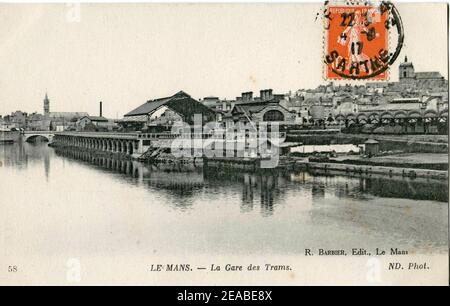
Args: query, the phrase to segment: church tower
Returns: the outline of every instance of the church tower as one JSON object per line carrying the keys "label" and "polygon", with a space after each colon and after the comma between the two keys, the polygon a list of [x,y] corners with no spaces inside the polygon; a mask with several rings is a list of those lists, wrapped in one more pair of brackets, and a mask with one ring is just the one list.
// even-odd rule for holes
{"label": "church tower", "polygon": [[402,82],[409,82],[413,81],[415,77],[415,73],[413,64],[410,62],[408,62],[408,59],[406,55],[405,57],[405,61],[400,64],[399,67],[399,81]]}
{"label": "church tower", "polygon": [[45,94],[44,103],[44,116],[48,116],[50,113],[50,101],[49,101],[47,93]]}

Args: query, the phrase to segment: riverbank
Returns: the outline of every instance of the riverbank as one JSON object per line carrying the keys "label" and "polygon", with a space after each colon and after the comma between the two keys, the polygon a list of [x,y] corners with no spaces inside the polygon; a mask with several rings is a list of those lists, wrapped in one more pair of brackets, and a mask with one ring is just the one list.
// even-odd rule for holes
{"label": "riverbank", "polygon": [[385,166],[389,167],[422,169],[435,170],[448,171],[448,154],[432,153],[399,153],[397,154],[393,154],[373,157],[369,158],[358,155],[351,155],[338,157],[332,159],[332,162],[337,163],[356,165]]}
{"label": "riverbank", "polygon": [[[448,158],[446,154],[426,153],[403,153],[384,156],[365,158],[359,155],[342,155],[336,158],[330,159],[323,162],[311,162],[306,158],[281,156],[278,161],[275,168],[279,170],[299,170],[304,169],[312,171],[321,171],[325,173],[330,173],[330,171],[338,172],[344,175],[354,174],[365,175],[383,175],[391,177],[396,176],[400,177],[436,179],[444,180],[448,180]],[[210,168],[222,169],[247,170],[252,171],[263,169],[262,163],[263,159],[246,158],[238,158],[197,158],[193,164],[199,166],[204,165]],[[87,148],[77,148],[60,144],[53,143],[48,145],[60,150],[76,150],[82,152],[87,152],[104,157],[113,157],[125,160],[133,160],[140,159],[123,153],[108,152]],[[160,158],[151,161],[154,163],[162,164],[166,163],[177,164],[182,164],[191,163],[195,160],[179,160],[175,158],[168,159]]]}
{"label": "riverbank", "polygon": [[[444,154],[423,153],[419,154],[407,153],[396,154],[367,158],[360,155],[343,155],[320,162],[311,161],[306,157],[287,157],[283,156],[279,158],[276,168],[282,170],[301,170],[305,169],[314,171],[319,170],[326,172],[332,171],[339,172],[343,175],[355,174],[378,175],[394,176],[416,178],[448,179],[448,156]],[[212,158],[210,159],[205,159],[205,164],[209,167],[220,169],[225,169],[248,170],[252,171],[262,169],[261,159],[229,158]]]}
{"label": "riverbank", "polygon": [[369,158],[358,155],[344,155],[321,162],[311,162],[306,158],[296,158],[295,165],[296,168],[305,168],[313,170],[320,170],[325,172],[330,171],[336,171],[347,174],[351,173],[362,174],[383,174],[391,177],[396,176],[416,178],[416,177],[442,179],[448,179],[448,154],[424,153],[401,153]]}
{"label": "riverbank", "polygon": [[299,161],[295,163],[295,169],[305,169],[315,171],[319,170],[326,174],[332,171],[338,172],[342,174],[351,175],[357,174],[362,175],[370,176],[373,174],[383,175],[391,177],[396,176],[414,178],[427,178],[444,180],[448,179],[448,171],[412,168],[396,167],[361,165],[332,163],[303,162]]}

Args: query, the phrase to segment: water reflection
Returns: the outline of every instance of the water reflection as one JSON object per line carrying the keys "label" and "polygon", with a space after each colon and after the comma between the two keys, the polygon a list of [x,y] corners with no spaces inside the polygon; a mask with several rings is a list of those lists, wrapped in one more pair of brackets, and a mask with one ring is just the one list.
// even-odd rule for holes
{"label": "water reflection", "polygon": [[418,178],[408,178],[394,177],[390,178],[382,175],[358,176],[342,176],[338,174],[326,174],[315,172],[312,180],[314,183],[313,189],[316,196],[319,196],[329,189],[332,190],[337,197],[344,197],[362,200],[366,199],[370,196],[386,198],[400,198],[418,200],[428,200],[444,202],[448,202],[448,186],[447,181],[434,179]]}
{"label": "water reflection", "polygon": [[[77,236],[80,228],[87,229],[93,238],[86,241],[80,238],[72,250],[89,250],[94,253],[99,247],[109,250],[112,245],[119,252],[132,249],[136,252],[184,252],[227,253],[269,252],[302,254],[304,248],[319,247],[323,248],[412,246],[426,250],[447,249],[448,182],[420,179],[410,179],[379,177],[344,176],[319,173],[276,171],[249,172],[171,164],[153,165],[75,150],[55,150],[43,145],[19,144],[0,147],[0,160],[6,171],[0,170],[0,177],[5,183],[2,195],[16,194],[13,200],[4,202],[5,211],[27,217],[37,237],[57,237],[64,241],[69,236]],[[64,215],[64,225],[58,223],[57,218],[48,218],[44,221],[29,210],[30,198],[32,204],[42,210],[43,215]],[[15,232],[19,237],[23,230],[19,228]],[[40,243],[36,237],[28,243]],[[128,244],[139,239],[139,245]],[[70,222],[72,227],[65,227],[65,222]],[[52,223],[53,227],[47,227],[46,223]],[[22,183],[29,184],[24,189]],[[9,227],[17,226],[10,222]]]}
{"label": "water reflection", "polygon": [[[57,154],[65,157],[83,161],[105,169],[126,175],[135,184],[145,184],[152,188],[168,190],[172,196],[186,203],[186,198],[191,198],[203,190],[207,189],[213,193],[221,193],[217,189],[231,188],[240,190],[241,196],[241,212],[253,211],[255,205],[260,205],[262,215],[270,215],[276,206],[283,202],[286,191],[295,188],[309,190],[312,199],[323,199],[330,195],[340,198],[349,198],[361,200],[366,200],[373,197],[394,198],[448,202],[448,186],[446,181],[416,178],[389,178],[385,176],[361,177],[346,177],[338,175],[311,174],[306,172],[287,172],[278,170],[251,172],[227,170],[189,165],[173,164],[147,165],[136,161],[122,160],[112,157],[98,156],[91,153],[71,150],[56,150]],[[46,153],[44,157],[47,165],[49,157]]]}
{"label": "water reflection", "polygon": [[260,207],[262,215],[267,216],[272,214],[275,206],[279,205],[284,202],[284,195],[282,186],[288,184],[289,176],[281,171],[273,171],[247,172],[228,170],[222,170],[204,167],[203,171],[205,180],[211,188],[232,188],[241,192],[241,212],[251,212],[258,204]]}
{"label": "water reflection", "polygon": [[[340,198],[351,198],[361,200],[365,200],[371,197],[394,198],[448,202],[448,186],[447,181],[417,178],[413,179],[396,177],[390,178],[383,176],[359,177],[345,177],[338,174],[332,175],[318,172],[313,174],[301,171],[288,173],[283,171],[268,171],[250,172],[226,170],[188,165],[171,164],[149,165],[134,161],[122,159],[111,156],[102,156],[82,151],[63,149],[56,149],[56,154],[69,160],[81,161],[88,164],[93,165],[100,169],[122,174],[121,178],[132,184],[137,185],[145,184],[152,189],[163,189],[169,191],[171,195],[179,199],[193,197],[201,191],[207,189],[214,194],[221,188],[231,188],[239,190],[241,195],[240,199],[242,212],[252,211],[255,205],[260,205],[263,214],[269,215],[278,204],[284,200],[285,191],[291,188],[301,188],[309,191],[313,199],[320,199],[330,195]],[[53,150],[45,146],[23,143],[19,143],[12,145],[3,145],[0,149],[0,156],[4,167],[13,167],[24,170],[32,163],[43,163],[46,180],[50,175]]]}
{"label": "water reflection", "polygon": [[13,144],[6,144],[0,145],[0,156],[3,166],[8,167],[13,167],[22,170],[26,170],[29,164],[44,162],[45,170],[47,176],[49,175],[50,169],[50,162],[51,156],[53,152],[48,149],[46,145],[44,145],[40,142],[33,143],[33,144],[22,142],[21,141]]}

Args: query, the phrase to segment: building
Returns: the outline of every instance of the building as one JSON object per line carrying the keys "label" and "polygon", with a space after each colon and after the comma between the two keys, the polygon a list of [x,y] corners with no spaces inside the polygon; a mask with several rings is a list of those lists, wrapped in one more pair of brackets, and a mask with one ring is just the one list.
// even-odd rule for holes
{"label": "building", "polygon": [[414,66],[412,62],[408,62],[407,56],[405,59],[399,66],[399,80],[400,84],[406,84],[415,86],[418,89],[434,89],[443,87],[447,87],[447,82],[443,76],[438,72],[434,71],[430,72],[415,72]]}
{"label": "building", "polygon": [[186,92],[180,91],[172,96],[150,100],[135,109],[124,115],[124,119],[120,123],[124,129],[138,130],[145,129],[155,131],[168,131],[175,122],[182,121],[191,125],[194,123],[194,118],[197,114],[202,119],[203,124],[215,121],[215,112],[190,96]]}
{"label": "building", "polygon": [[421,98],[396,98],[389,103],[372,106],[365,107],[358,110],[362,113],[383,112],[391,112],[404,111],[408,112],[414,110],[419,111],[428,109],[428,103],[422,103]]}
{"label": "building", "polygon": [[372,92],[375,91],[384,95],[388,101],[395,98],[404,97],[402,98],[419,96],[424,94],[437,93],[442,93],[448,98],[448,82],[438,71],[416,72],[413,63],[408,61],[406,56],[404,60],[399,66],[399,81],[386,83],[380,82],[370,82],[366,84],[367,89]]}
{"label": "building", "polygon": [[107,118],[98,116],[85,116],[81,118],[76,122],[76,130],[79,131],[85,131],[112,130],[113,126]]}
{"label": "building", "polygon": [[81,118],[90,115],[85,112],[50,112],[50,101],[46,92],[43,102],[43,106],[44,114],[42,115],[38,114],[34,114],[30,119],[28,123],[27,129],[36,130],[44,130],[63,131],[69,129],[76,129],[76,122]]}
{"label": "building", "polygon": [[379,152],[379,142],[373,139],[368,139],[364,144],[364,152],[366,155],[373,156],[377,155]]}
{"label": "building", "polygon": [[216,107],[215,109],[216,111],[224,113],[232,109],[236,103],[236,100],[231,100],[223,99],[225,100],[220,100],[216,102]]}
{"label": "building", "polygon": [[50,129],[51,122],[49,118],[44,115],[36,113],[32,113],[34,114],[29,115],[27,119],[27,125],[26,129],[28,130],[35,131],[49,131]]}
{"label": "building", "polygon": [[28,114],[24,112],[20,111],[12,112],[9,118],[9,123],[15,126],[16,128],[21,129],[25,129],[26,127]]}
{"label": "building", "polygon": [[76,131],[109,131],[113,130],[117,128],[117,124],[112,120],[107,119],[103,115],[103,102],[99,101],[99,116],[91,116],[87,115],[80,118],[76,121]]}
{"label": "building", "polygon": [[51,112],[49,115],[48,119],[50,120],[50,130],[57,131],[63,131],[69,129],[76,129],[76,124],[79,119],[83,117],[89,116],[89,114],[85,112]]}
{"label": "building", "polygon": [[259,123],[262,122],[277,122],[281,125],[286,125],[295,124],[296,116],[295,112],[291,112],[279,103],[284,99],[285,95],[277,94],[279,95],[274,95],[272,89],[260,90],[260,97],[253,97],[253,92],[245,92],[241,94],[241,97],[238,97],[231,109],[223,114],[222,118],[224,123],[251,122]]}
{"label": "building", "polygon": [[305,106],[303,97],[293,97],[289,96],[282,100],[281,100],[279,104],[290,112],[296,114],[295,121],[298,124],[302,124],[307,123],[310,117],[309,114],[309,107]]}
{"label": "building", "polygon": [[218,97],[211,96],[203,98],[200,102],[207,107],[212,109],[216,109],[215,108],[219,99]]}

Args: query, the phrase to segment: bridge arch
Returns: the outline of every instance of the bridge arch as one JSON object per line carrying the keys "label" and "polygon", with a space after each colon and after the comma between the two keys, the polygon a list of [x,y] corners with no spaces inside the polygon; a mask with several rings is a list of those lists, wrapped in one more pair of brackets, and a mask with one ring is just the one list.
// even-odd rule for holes
{"label": "bridge arch", "polygon": [[428,110],[426,110],[424,114],[424,117],[436,117],[438,116],[438,112],[434,110],[430,109]]}
{"label": "bridge arch", "polygon": [[366,114],[362,113],[360,113],[356,115],[356,119],[360,122],[366,123],[368,119]]}
{"label": "bridge arch", "polygon": [[439,112],[439,117],[449,118],[448,117],[448,108],[447,108],[443,109],[443,110]]}
{"label": "bridge arch", "polygon": [[409,112],[408,115],[409,118],[413,118],[415,119],[422,118],[422,114],[418,111],[417,110],[413,110]]}
{"label": "bridge arch", "polygon": [[345,118],[345,119],[350,120],[356,120],[356,117],[354,113],[350,113],[346,115]]}
{"label": "bridge arch", "polygon": [[391,112],[387,111],[386,111],[382,113],[381,113],[380,117],[383,119],[393,119],[394,117],[394,116]]}
{"label": "bridge arch", "polygon": [[131,155],[134,153],[134,149],[133,142],[131,142],[131,141],[127,143],[127,152],[130,156]]}
{"label": "bridge arch", "polygon": [[384,124],[389,124],[393,122],[394,122],[394,115],[393,113],[388,111],[385,111],[380,114],[380,121]]}
{"label": "bridge arch", "polygon": [[43,139],[46,142],[50,142],[52,137],[51,137],[48,135],[42,135],[37,134],[33,135],[25,136],[24,141],[27,142],[34,142],[39,139]]}
{"label": "bridge arch", "polygon": [[407,115],[406,111],[401,110],[399,111],[398,111],[394,113],[394,117],[397,119],[403,119],[407,117]]}
{"label": "bridge arch", "polygon": [[335,118],[335,120],[339,122],[343,122],[345,120],[345,116],[341,114],[338,114]]}
{"label": "bridge arch", "polygon": [[368,114],[368,122],[373,123],[378,123],[380,119],[380,114],[377,112],[372,112]]}
{"label": "bridge arch", "polygon": [[424,114],[424,118],[426,123],[432,123],[436,120],[438,116],[438,112],[430,109],[431,110],[426,110]]}

